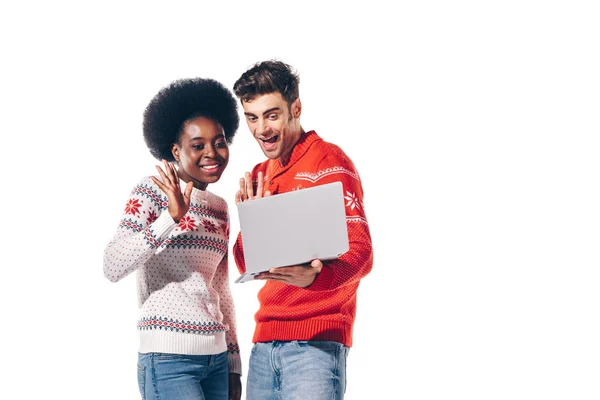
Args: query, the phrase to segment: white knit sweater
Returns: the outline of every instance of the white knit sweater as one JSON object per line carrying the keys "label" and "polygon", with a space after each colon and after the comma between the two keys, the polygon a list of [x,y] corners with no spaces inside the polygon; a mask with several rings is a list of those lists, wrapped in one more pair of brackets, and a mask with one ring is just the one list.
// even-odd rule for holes
{"label": "white knit sweater", "polygon": [[[236,334],[234,305],[229,286],[228,261],[229,215],[226,201],[212,193],[193,188],[190,209],[177,225],[168,212],[168,199],[150,177],[146,177],[135,187],[131,193],[115,236],[106,247],[104,254],[104,275],[111,281],[116,282],[136,270],[139,304],[141,311],[138,327],[140,338],[139,353],[157,352],[178,354],[203,355],[217,354],[227,350],[231,372],[241,373],[241,362]],[[181,182],[181,187],[185,189],[185,182]]]}

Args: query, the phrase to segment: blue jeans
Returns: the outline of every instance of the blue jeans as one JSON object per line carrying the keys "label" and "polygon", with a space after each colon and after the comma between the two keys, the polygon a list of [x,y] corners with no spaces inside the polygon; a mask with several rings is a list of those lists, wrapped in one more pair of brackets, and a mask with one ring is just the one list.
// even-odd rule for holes
{"label": "blue jeans", "polygon": [[274,341],[263,343],[256,343],[253,347],[250,357],[247,385],[247,400],[308,400],[343,400],[346,384],[346,361],[349,348],[339,343],[330,341]]}
{"label": "blue jeans", "polygon": [[227,352],[214,355],[188,355],[157,353],[138,354],[138,385],[143,400],[227,400],[229,388],[229,370]]}

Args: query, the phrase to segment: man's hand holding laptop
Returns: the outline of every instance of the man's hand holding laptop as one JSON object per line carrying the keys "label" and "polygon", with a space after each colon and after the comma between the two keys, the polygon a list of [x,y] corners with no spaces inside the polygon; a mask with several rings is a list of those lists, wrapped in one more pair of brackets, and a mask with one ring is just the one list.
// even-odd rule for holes
{"label": "man's hand holding laptop", "polygon": [[[255,276],[254,279],[279,281],[291,285],[304,288],[310,286],[314,281],[323,267],[323,263],[320,260],[316,259],[309,263],[293,266],[289,266],[270,269],[268,272],[263,272]],[[245,177],[240,178],[240,189],[236,192],[235,199],[235,204],[242,202],[269,196],[271,195],[269,190],[264,191],[264,180],[262,172],[258,171],[258,179],[256,193],[254,191],[250,172],[246,172]]]}

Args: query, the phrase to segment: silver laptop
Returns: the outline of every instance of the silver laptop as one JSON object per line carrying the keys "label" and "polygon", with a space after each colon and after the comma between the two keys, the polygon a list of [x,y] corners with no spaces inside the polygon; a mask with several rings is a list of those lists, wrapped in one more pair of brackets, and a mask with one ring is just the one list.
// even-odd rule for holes
{"label": "silver laptop", "polygon": [[234,281],[240,283],[253,280],[255,275],[273,268],[307,263],[314,259],[327,260],[336,258],[348,251],[349,247],[342,182],[331,183],[239,203],[237,206],[246,267],[246,272]]}

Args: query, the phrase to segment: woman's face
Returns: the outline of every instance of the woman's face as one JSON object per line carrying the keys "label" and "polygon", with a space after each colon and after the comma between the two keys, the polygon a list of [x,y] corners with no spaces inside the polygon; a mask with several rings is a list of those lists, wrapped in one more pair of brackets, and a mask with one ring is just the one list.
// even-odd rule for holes
{"label": "woman's face", "polygon": [[179,139],[179,143],[174,144],[172,150],[173,155],[178,162],[179,177],[186,182],[193,182],[194,187],[204,191],[209,183],[218,182],[228,163],[229,151],[223,129],[219,123],[206,117],[199,117],[186,122]]}

